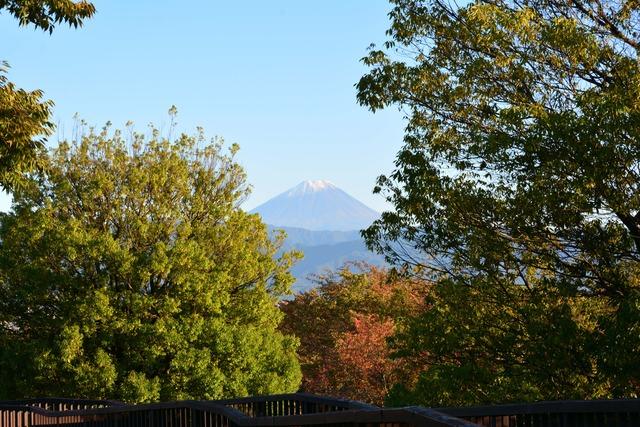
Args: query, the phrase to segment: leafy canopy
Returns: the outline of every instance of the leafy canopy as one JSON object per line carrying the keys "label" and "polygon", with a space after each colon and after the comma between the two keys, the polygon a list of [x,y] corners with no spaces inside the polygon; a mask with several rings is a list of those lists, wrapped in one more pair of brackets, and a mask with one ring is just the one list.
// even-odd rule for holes
{"label": "leafy canopy", "polygon": [[[636,1],[579,0],[479,0],[462,4],[438,0],[394,0],[388,41],[382,51],[374,47],[364,61],[371,69],[357,84],[359,102],[374,111],[395,104],[407,114],[405,142],[397,157],[394,173],[380,177],[376,191],[384,193],[394,207],[364,233],[370,246],[386,254],[392,262],[406,264],[440,283],[435,289],[434,311],[414,324],[413,332],[397,343],[410,352],[430,353],[421,391],[433,387],[470,390],[462,403],[573,397],[635,397],[638,393],[640,342],[640,277],[639,273],[640,227],[640,74],[638,63],[640,8]],[[554,339],[567,354],[548,367]],[[438,404],[448,403],[417,391],[407,399]],[[533,354],[535,339],[541,339],[550,353]],[[525,352],[512,347],[521,344],[530,347]],[[433,328],[425,322],[438,320]]]}
{"label": "leafy canopy", "polygon": [[401,325],[403,319],[418,311],[424,291],[422,283],[402,279],[392,272],[362,263],[354,265],[346,265],[337,272],[316,277],[317,288],[296,295],[294,299],[280,304],[285,316],[281,329],[300,338],[299,356],[303,374],[302,390],[309,392],[337,396],[378,404],[383,404],[391,386],[399,382],[407,384],[415,380],[414,365],[409,358],[392,359],[387,340]]}
{"label": "leafy canopy", "polygon": [[242,168],[234,161],[235,145],[226,153],[221,140],[207,142],[200,130],[195,136],[183,135],[174,140],[165,139],[153,128],[148,136],[131,131],[112,131],[108,126],[98,132],[91,130],[77,141],[63,142],[50,156],[47,174],[14,194],[13,212],[1,216],[0,233],[0,371],[0,397],[13,398],[28,396],[66,396],[122,399],[131,402],[183,399],[206,399],[297,391],[301,373],[295,352],[298,341],[277,331],[282,316],[276,304],[294,281],[288,270],[295,256],[291,252],[276,256],[282,240],[272,240],[258,215],[248,215],[238,207],[249,191]]}
{"label": "leafy canopy", "polygon": [[52,32],[56,24],[65,23],[76,28],[82,25],[84,19],[91,18],[95,12],[95,6],[89,1],[56,0],[0,0],[0,14],[3,9],[7,11],[18,20],[20,25],[25,26],[30,24],[39,29],[46,31]]}
{"label": "leafy canopy", "polygon": [[24,180],[24,174],[42,166],[41,160],[46,136],[52,133],[54,126],[50,119],[50,110],[53,103],[42,99],[43,94],[41,90],[29,91],[18,88],[6,78],[7,63],[3,61],[0,65],[0,186],[6,191],[16,187]]}
{"label": "leafy canopy", "polygon": [[[42,152],[47,136],[52,133],[54,126],[50,119],[50,110],[54,104],[50,101],[43,100],[43,94],[41,90],[28,91],[18,88],[6,78],[8,64],[3,61],[0,65],[0,188],[8,192],[22,183],[25,174],[42,167]],[[70,0],[0,0],[0,14],[5,10],[19,20],[20,25],[31,24],[42,30],[52,32],[56,24],[64,22],[74,27],[80,26],[85,18],[90,18],[95,12],[94,6],[87,1],[74,2]]]}

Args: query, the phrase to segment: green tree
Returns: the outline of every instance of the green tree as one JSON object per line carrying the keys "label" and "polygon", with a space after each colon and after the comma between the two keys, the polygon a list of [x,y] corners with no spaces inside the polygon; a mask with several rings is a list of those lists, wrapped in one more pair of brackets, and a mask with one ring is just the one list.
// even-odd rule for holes
{"label": "green tree", "polygon": [[54,127],[49,118],[52,101],[42,101],[42,92],[38,90],[32,91],[27,91],[18,88],[6,78],[7,63],[3,61],[0,65],[0,185],[5,191],[15,188],[23,182],[25,173],[34,171],[42,164],[41,160],[46,136],[52,132]]}
{"label": "green tree", "polygon": [[[480,0],[459,4],[437,0],[395,0],[385,49],[372,49],[364,61],[371,69],[357,84],[359,102],[374,111],[395,104],[407,114],[405,139],[392,174],[380,177],[375,191],[384,193],[394,208],[363,233],[371,247],[385,253],[392,262],[406,264],[437,282],[432,295],[433,310],[416,319],[409,332],[395,341],[399,352],[429,354],[421,384],[401,394],[405,399],[429,404],[470,403],[573,397],[636,397],[640,391],[640,269],[640,70],[638,63],[640,8],[636,1],[578,0]],[[458,397],[437,396],[423,391],[434,387],[456,393]]]}
{"label": "green tree", "polygon": [[[50,110],[53,104],[51,101],[43,100],[43,94],[41,90],[28,91],[18,88],[6,78],[8,66],[7,62],[0,62],[0,187],[5,190],[10,190],[21,184],[25,174],[42,167],[41,161],[46,136],[50,135],[54,127],[50,120]],[[68,0],[42,0],[36,1],[0,0],[0,12],[7,11],[17,19],[21,25],[32,25],[36,28],[51,32],[57,23],[65,23],[74,27],[80,26],[85,18],[91,17],[95,11],[94,5],[85,1],[75,2]]]}
{"label": "green tree", "polygon": [[28,396],[66,396],[121,399],[131,402],[200,398],[206,399],[297,391],[301,376],[296,354],[297,340],[277,331],[282,316],[276,304],[294,280],[288,270],[296,254],[277,255],[282,238],[272,240],[259,216],[246,214],[238,206],[249,192],[243,170],[234,160],[235,144],[226,155],[221,141],[206,142],[201,131],[195,136],[183,135],[171,142],[152,129],[150,135],[109,130],[108,125],[99,132],[89,131],[78,142],[63,142],[51,155],[46,174],[14,194],[13,212],[1,216],[0,243],[0,397],[13,398]]}
{"label": "green tree", "polygon": [[82,25],[84,19],[92,17],[95,12],[95,7],[92,3],[87,1],[57,0],[0,0],[0,13],[5,10],[18,20],[21,26],[32,25],[36,28],[46,31],[52,32],[56,25],[60,23],[65,23],[76,28]]}

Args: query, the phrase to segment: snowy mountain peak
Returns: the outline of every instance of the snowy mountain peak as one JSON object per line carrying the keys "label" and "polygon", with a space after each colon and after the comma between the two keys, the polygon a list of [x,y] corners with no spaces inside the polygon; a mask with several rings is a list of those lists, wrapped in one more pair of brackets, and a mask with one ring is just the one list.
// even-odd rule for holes
{"label": "snowy mountain peak", "polygon": [[305,181],[277,196],[251,211],[253,213],[259,213],[267,224],[278,226],[296,227],[311,230],[319,230],[342,231],[356,230],[366,227],[379,217],[379,214],[341,190],[329,181],[321,180]]}
{"label": "snowy mountain peak", "polygon": [[338,189],[335,185],[328,181],[324,180],[308,180],[302,182],[288,191],[287,194],[289,196],[297,196],[309,193],[320,191],[334,189]]}

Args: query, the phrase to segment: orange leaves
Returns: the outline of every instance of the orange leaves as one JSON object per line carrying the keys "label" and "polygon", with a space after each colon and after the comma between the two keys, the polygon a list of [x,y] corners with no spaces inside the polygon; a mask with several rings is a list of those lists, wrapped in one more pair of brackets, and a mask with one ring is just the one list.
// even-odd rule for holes
{"label": "orange leaves", "polygon": [[303,373],[303,391],[331,395],[370,402],[376,404],[383,404],[388,391],[394,384],[412,382],[415,378],[414,364],[404,358],[394,358],[388,340],[394,334],[400,320],[419,310],[428,287],[426,283],[403,279],[386,270],[363,264],[351,267],[360,271],[354,272],[345,267],[339,271],[317,278],[318,288],[296,296],[294,300],[283,303],[281,307],[285,314],[283,328],[286,333],[294,333],[300,340],[299,355]]}
{"label": "orange leaves", "polygon": [[354,395],[349,396],[353,399],[382,403],[389,389],[398,379],[397,371],[403,366],[402,360],[391,359],[387,339],[394,333],[395,323],[393,319],[369,314],[355,313],[353,318],[354,330],[346,333],[339,337],[336,342],[336,351],[345,383],[349,384]]}

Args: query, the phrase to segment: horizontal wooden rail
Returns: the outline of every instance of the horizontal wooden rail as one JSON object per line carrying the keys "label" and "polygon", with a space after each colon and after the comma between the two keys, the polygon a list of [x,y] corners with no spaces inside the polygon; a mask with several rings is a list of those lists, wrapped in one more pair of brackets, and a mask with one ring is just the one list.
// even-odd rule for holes
{"label": "horizontal wooden rail", "polygon": [[98,400],[82,399],[60,398],[44,398],[40,399],[26,399],[11,401],[10,404],[15,405],[22,405],[41,408],[55,411],[76,410],[99,408],[115,406],[124,406],[125,404],[121,402],[112,400]]}
{"label": "horizontal wooden rail", "polygon": [[518,427],[522,426],[533,427],[636,427],[640,426],[640,399],[620,399],[616,400],[551,401],[520,404],[510,404],[486,406],[436,408],[437,411],[441,412],[476,423],[482,426],[503,427]]}
{"label": "horizontal wooden rail", "polygon": [[[335,399],[299,393],[286,395],[268,396],[212,401],[186,401],[137,405],[125,405],[119,402],[105,401],[87,401],[71,399],[32,399],[20,401],[0,401],[0,427],[211,427],[292,427],[296,426],[321,427],[330,425],[344,427],[446,427],[450,426],[469,427],[475,424],[436,411],[423,408],[386,409],[347,400]],[[57,404],[56,410],[46,409],[45,406]],[[83,405],[88,409],[81,409]]]}
{"label": "horizontal wooden rail", "polygon": [[640,426],[640,399],[579,401],[562,401],[455,408],[442,408],[430,409],[419,407],[395,408],[381,408],[359,402],[300,393],[270,396],[263,396],[211,401],[189,401],[136,405],[126,405],[120,402],[106,400],[50,399],[30,399],[0,402],[0,427],[209,427],[321,427],[325,426],[356,427],[436,427],[476,425],[498,427],[625,427]]}
{"label": "horizontal wooden rail", "polygon": [[303,393],[298,393],[294,394],[286,394],[267,396],[261,396],[223,400],[215,401],[218,403],[236,409],[245,414],[253,417],[305,415],[309,414],[341,411],[353,409],[379,409],[378,407],[360,402],[349,400],[332,398]]}
{"label": "horizontal wooden rail", "polygon": [[214,401],[217,403],[223,404],[253,402],[259,402],[283,400],[295,400],[328,405],[339,406],[348,409],[378,409],[377,406],[364,403],[359,401],[323,396],[300,392],[300,393],[281,394],[277,395],[256,396],[219,400]]}

